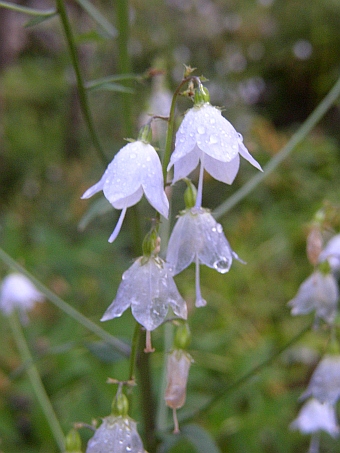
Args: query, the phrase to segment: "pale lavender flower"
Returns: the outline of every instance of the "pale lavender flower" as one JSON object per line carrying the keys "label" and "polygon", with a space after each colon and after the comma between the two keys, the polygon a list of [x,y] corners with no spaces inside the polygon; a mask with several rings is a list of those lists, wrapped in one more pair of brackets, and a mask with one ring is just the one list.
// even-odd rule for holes
{"label": "pale lavender flower", "polygon": [[216,221],[207,209],[199,208],[192,208],[186,210],[178,219],[174,227],[169,240],[167,251],[166,260],[171,268],[174,275],[178,274],[193,262],[196,264],[196,306],[203,306],[207,303],[201,296],[199,280],[199,265],[203,264],[216,270],[221,273],[225,273],[229,271],[233,258],[242,262],[238,256],[232,249],[223,232],[222,226]]}
{"label": "pale lavender flower", "polygon": [[162,215],[167,218],[168,216],[169,204],[164,189],[164,184],[161,163],[158,155],[156,151],[151,145],[140,140],[138,140],[124,146],[116,155],[112,161],[108,166],[100,181],[90,188],[83,194],[82,199],[89,198],[93,195],[102,190],[104,195],[114,208],[122,210],[120,217],[114,231],[110,237],[108,242],[113,242],[119,233],[124,219],[127,208],[132,206],[139,202],[144,193],[150,204]]}
{"label": "pale lavender flower", "polygon": [[312,376],[306,391],[302,394],[301,399],[304,399],[312,396],[322,403],[327,403],[333,405],[335,405],[340,397],[340,355],[325,355],[316,368]]}
{"label": "pale lavender flower", "polygon": [[116,297],[104,314],[101,320],[106,321],[121,316],[126,309],[131,306],[132,314],[139,323],[144,326],[147,331],[151,331],[158,327],[164,320],[168,312],[169,306],[173,309],[174,314],[186,320],[187,316],[187,308],[186,303],[179,293],[171,274],[166,263],[162,259],[152,256],[150,258],[142,257],[138,258],[134,263],[123,275]]}
{"label": "pale lavender flower", "polygon": [[311,398],[303,405],[296,419],[291,423],[290,428],[298,430],[304,434],[312,434],[321,430],[327,432],[333,437],[337,437],[339,434],[339,427],[337,422],[336,411],[333,405],[326,403],[322,403],[315,398]]}
{"label": "pale lavender flower", "polygon": [[137,431],[136,424],[129,416],[120,416],[111,415],[104,418],[101,425],[95,432],[94,436],[89,441],[87,446],[86,453],[146,453],[144,449],[142,441]]}
{"label": "pale lavender flower", "polygon": [[331,273],[325,274],[319,271],[316,271],[301,284],[297,294],[292,300],[288,302],[288,305],[292,307],[291,314],[294,315],[306,314],[315,311],[316,317],[322,319],[328,323],[332,323],[334,320],[336,315],[339,296],[339,291],[337,282],[335,278]]}
{"label": "pale lavender flower", "polygon": [[33,309],[36,302],[40,302],[44,300],[44,296],[27,277],[19,273],[12,273],[3,279],[0,289],[0,309],[6,315],[10,315],[16,308],[19,312],[23,322],[27,322],[27,312]]}
{"label": "pale lavender flower", "polygon": [[175,148],[168,167],[168,171],[174,165],[174,182],[187,176],[195,169],[200,161],[202,167],[216,179],[228,184],[232,183],[239,169],[240,155],[261,171],[261,167],[256,160],[252,157],[243,143],[243,138],[234,128],[229,121],[223,117],[220,110],[213,106],[208,102],[204,102],[196,105],[187,111],[176,135]]}
{"label": "pale lavender flower", "polygon": [[320,263],[326,260],[328,261],[332,271],[337,275],[340,271],[340,234],[337,234],[330,239],[324,248],[321,252],[319,256],[319,261]]}

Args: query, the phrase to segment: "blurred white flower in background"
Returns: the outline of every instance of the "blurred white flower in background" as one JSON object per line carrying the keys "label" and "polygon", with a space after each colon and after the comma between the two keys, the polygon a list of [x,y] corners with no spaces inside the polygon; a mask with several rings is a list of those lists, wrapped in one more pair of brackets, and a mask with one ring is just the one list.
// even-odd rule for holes
{"label": "blurred white flower in background", "polygon": [[44,300],[44,296],[27,277],[19,273],[12,273],[5,277],[2,282],[0,289],[0,310],[6,315],[10,315],[14,310],[18,310],[23,323],[27,323],[28,319],[27,316],[27,312],[33,309],[36,302],[41,302]]}

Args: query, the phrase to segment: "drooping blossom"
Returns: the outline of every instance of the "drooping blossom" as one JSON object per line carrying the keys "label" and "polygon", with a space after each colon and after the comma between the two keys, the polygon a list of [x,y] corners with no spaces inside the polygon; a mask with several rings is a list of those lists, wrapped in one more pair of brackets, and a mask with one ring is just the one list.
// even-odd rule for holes
{"label": "drooping blossom", "polygon": [[[227,184],[231,184],[235,178],[239,168],[240,160],[240,155],[258,169],[262,170],[258,162],[252,157],[243,143],[243,138],[234,128],[228,120],[223,117],[221,111],[217,108],[199,98],[193,107],[187,111],[181,124],[177,132],[175,142],[175,148],[172,154],[168,167],[168,172],[174,165],[174,174],[173,183],[188,176],[200,163],[200,175],[198,189],[198,195],[197,206],[201,206],[203,176],[204,169],[214,178]],[[203,99],[208,100],[207,90],[204,89]]]}
{"label": "drooping blossom", "polygon": [[107,199],[115,209],[121,209],[122,211],[114,231],[110,237],[108,242],[113,242],[119,233],[126,213],[127,208],[132,206],[139,202],[144,193],[150,204],[162,215],[167,218],[168,217],[169,203],[164,191],[164,183],[161,164],[159,157],[153,146],[141,140],[137,140],[124,146],[116,155],[105,171],[100,181],[86,191],[82,197],[84,199],[89,198],[98,192],[102,190]]}
{"label": "drooping blossom", "polygon": [[104,314],[101,320],[106,321],[121,316],[126,309],[131,306],[132,313],[136,320],[149,332],[158,327],[164,320],[168,312],[170,306],[176,316],[185,319],[187,318],[187,308],[186,303],[179,293],[167,264],[159,257],[151,256],[149,257],[140,257],[134,263],[123,275],[116,297]]}
{"label": "drooping blossom", "polygon": [[290,427],[299,431],[304,434],[312,434],[321,430],[327,432],[333,437],[337,437],[339,434],[339,428],[337,420],[335,407],[333,405],[326,403],[322,403],[318,400],[314,398],[311,398],[303,405],[296,419],[291,423]]}
{"label": "drooping blossom", "polygon": [[178,274],[193,262],[196,264],[196,306],[204,306],[207,302],[201,297],[199,278],[199,265],[203,264],[216,270],[221,273],[225,273],[229,271],[233,258],[242,262],[238,256],[232,249],[223,232],[223,228],[213,217],[207,209],[193,207],[195,208],[186,209],[179,217],[174,227],[169,240],[167,251],[166,260],[171,268],[174,275]]}
{"label": "drooping blossom", "polygon": [[288,305],[292,307],[291,314],[294,315],[306,314],[315,311],[316,317],[322,319],[326,322],[331,324],[334,320],[336,315],[339,296],[339,291],[337,282],[332,273],[324,273],[318,270],[317,270],[301,284],[297,294],[292,300],[288,302]]}
{"label": "drooping blossom", "polygon": [[44,300],[44,296],[27,277],[19,273],[12,273],[5,277],[2,282],[0,289],[0,309],[6,315],[10,315],[14,310],[18,310],[23,322],[27,322],[27,312],[33,309],[36,302],[40,302]]}
{"label": "drooping blossom", "polygon": [[95,432],[94,436],[89,441],[87,446],[86,453],[146,453],[144,449],[142,441],[138,433],[135,421],[127,415],[128,405],[127,398],[122,394],[118,394],[113,403],[112,414],[104,418],[99,428]]}
{"label": "drooping blossom", "polygon": [[327,403],[334,406],[340,398],[340,355],[333,355],[329,354],[324,356],[316,368],[311,378],[307,389],[300,398],[302,399],[313,397],[323,403]]}

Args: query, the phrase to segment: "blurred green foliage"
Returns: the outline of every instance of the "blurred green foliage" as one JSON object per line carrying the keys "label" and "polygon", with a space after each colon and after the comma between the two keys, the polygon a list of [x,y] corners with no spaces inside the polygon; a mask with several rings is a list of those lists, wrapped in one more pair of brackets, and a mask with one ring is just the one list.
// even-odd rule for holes
{"label": "blurred green foliage", "polygon": [[[205,268],[201,270],[202,291],[209,304],[203,309],[194,309],[194,268],[189,268],[175,279],[190,308],[189,322],[193,336],[191,351],[195,361],[190,373],[187,403],[178,416],[187,419],[212,398],[216,402],[192,419],[211,434],[221,452],[280,453],[307,451],[308,439],[288,429],[298,410],[298,398],[305,387],[316,359],[306,360],[308,346],[322,354],[328,334],[309,332],[289,351],[275,359],[248,380],[228,391],[230,385],[272,356],[311,322],[312,317],[292,318],[286,304],[312,270],[304,253],[307,225],[325,200],[337,206],[340,194],[339,109],[337,104],[292,155],[246,199],[220,220],[231,245],[247,265],[236,262],[227,276]],[[25,30],[21,14],[6,11],[3,17],[0,70],[0,245],[51,289],[96,323],[115,295],[122,273],[136,256],[130,227],[135,219],[131,212],[115,245],[106,244],[118,214],[112,210],[90,222],[81,232],[78,226],[91,204],[79,198],[104,170],[86,130],[78,104],[74,76],[60,26],[56,18]],[[213,103],[225,107],[225,114],[244,135],[246,144],[262,166],[274,156],[335,82],[339,74],[340,3],[333,0],[313,0],[309,2],[266,0],[236,2],[232,0],[135,0],[130,2],[130,54],[133,73],[143,75],[160,57],[166,70],[166,83],[173,89],[181,78],[185,62],[207,77]],[[125,380],[129,363],[47,301],[30,314],[31,321],[24,330],[47,391],[65,432],[77,421],[88,422],[109,414],[114,388],[106,383],[107,376]],[[5,318],[1,315],[0,388],[0,452],[51,453],[57,451],[42,414],[34,398]],[[77,3],[68,2],[69,11],[85,81],[117,73],[117,40],[104,35]],[[100,139],[110,160],[123,143],[122,94],[112,91],[89,92],[89,103]],[[228,187],[206,178],[204,205],[213,209],[239,188],[254,174],[254,169],[244,162],[233,187]],[[136,132],[140,115],[144,112],[153,87],[150,79],[132,83],[132,120]],[[129,312],[105,325],[106,330],[130,343],[135,324]],[[155,390],[159,390],[163,359],[163,327],[152,333],[156,352],[151,358]],[[92,3],[116,26],[116,11],[111,2],[97,0]],[[171,453],[198,451],[184,434],[175,445],[168,443]],[[131,415],[138,420],[141,416],[138,385],[133,391]],[[137,207],[145,229],[152,212],[144,201]],[[183,208],[181,184],[173,189],[175,211]],[[327,452],[340,450],[326,435],[322,438]],[[335,218],[328,231],[339,229],[339,219]],[[179,100],[179,114],[191,105]],[[81,430],[84,445],[92,432]],[[9,270],[4,263],[0,264],[1,277]]]}

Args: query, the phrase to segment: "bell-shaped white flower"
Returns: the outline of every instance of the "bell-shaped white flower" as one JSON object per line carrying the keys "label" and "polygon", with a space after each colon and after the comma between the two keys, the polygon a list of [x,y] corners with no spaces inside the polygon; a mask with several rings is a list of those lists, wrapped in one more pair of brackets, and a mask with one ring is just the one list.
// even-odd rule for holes
{"label": "bell-shaped white flower", "polygon": [[104,418],[101,425],[96,431],[93,437],[89,441],[87,446],[86,453],[145,453],[142,441],[137,431],[136,424],[129,416],[117,416],[111,415]]}
{"label": "bell-shaped white flower", "polygon": [[169,203],[164,190],[164,183],[161,163],[158,155],[153,146],[141,140],[137,140],[124,146],[116,155],[112,161],[108,166],[100,181],[86,191],[81,198],[85,199],[102,190],[104,195],[114,208],[122,210],[120,217],[114,231],[110,237],[108,242],[113,242],[117,236],[121,228],[127,208],[136,204],[142,197],[144,193],[150,204],[162,215],[167,218],[168,217]]}
{"label": "bell-shaped white flower", "polygon": [[27,321],[26,313],[32,309],[36,302],[40,302],[44,300],[44,296],[34,285],[27,277],[19,273],[12,273],[3,279],[0,289],[0,309],[6,315],[10,315],[16,308],[19,312],[23,322]]}
{"label": "bell-shaped white flower", "polygon": [[174,314],[186,320],[187,316],[187,308],[186,303],[179,293],[167,264],[160,257],[150,256],[149,258],[143,257],[138,258],[134,263],[123,275],[116,297],[104,314],[101,320],[106,321],[121,316],[126,309],[131,306],[132,314],[139,323],[144,326],[147,331],[151,331],[158,327],[164,320],[168,312],[169,306],[173,309]]}
{"label": "bell-shaped white flower", "polygon": [[288,305],[292,307],[291,314],[294,315],[306,314],[315,311],[316,317],[321,319],[331,324],[334,320],[336,315],[339,296],[339,291],[337,282],[334,276],[329,273],[324,274],[323,272],[317,270],[301,284],[297,294],[292,300],[288,302]]}
{"label": "bell-shaped white flower", "polygon": [[339,434],[339,427],[337,422],[336,411],[333,405],[326,403],[322,403],[314,398],[310,398],[302,407],[296,419],[291,423],[290,428],[298,430],[304,434],[311,434],[321,430],[327,432],[333,437],[337,437]]}
{"label": "bell-shaped white flower", "polygon": [[193,207],[195,208],[185,210],[179,217],[174,227],[169,240],[167,251],[166,260],[171,268],[174,275],[178,274],[193,262],[196,264],[196,306],[203,306],[207,303],[201,296],[199,280],[199,265],[203,264],[216,270],[221,273],[225,273],[229,271],[233,258],[242,262],[238,256],[232,249],[223,232],[223,228],[213,217],[207,209]]}
{"label": "bell-shaped white flower", "polygon": [[340,234],[337,234],[330,239],[324,248],[321,252],[319,256],[319,262],[323,262],[323,261],[327,260],[330,266],[332,271],[336,274],[340,274]]}
{"label": "bell-shaped white flower", "polygon": [[336,404],[340,397],[340,355],[334,355],[328,354],[322,359],[316,368],[311,378],[307,389],[300,398],[304,399],[312,396],[322,403],[327,403],[332,405]]}
{"label": "bell-shaped white flower", "polygon": [[235,178],[239,168],[240,159],[240,155],[257,168],[261,170],[259,163],[252,157],[243,143],[243,138],[234,128],[229,121],[223,117],[220,110],[213,106],[208,102],[197,104],[186,113],[176,135],[175,148],[171,156],[170,162],[168,166],[168,170],[174,165],[174,175],[173,182],[188,176],[197,166],[200,161],[203,168],[216,179],[225,183],[231,184]]}

